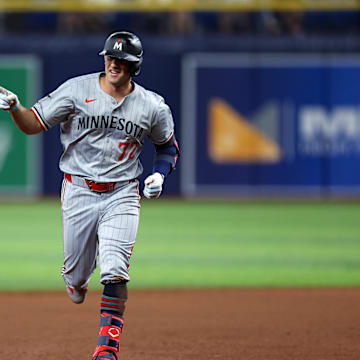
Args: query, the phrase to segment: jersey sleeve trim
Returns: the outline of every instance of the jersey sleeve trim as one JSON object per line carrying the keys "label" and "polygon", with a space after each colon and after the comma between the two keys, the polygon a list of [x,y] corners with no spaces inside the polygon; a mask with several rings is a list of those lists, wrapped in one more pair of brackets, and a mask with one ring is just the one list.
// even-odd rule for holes
{"label": "jersey sleeve trim", "polygon": [[36,109],[35,107],[31,107],[30,110],[31,111],[32,111],[35,116],[36,120],[40,123],[41,126],[44,131],[48,130],[48,128],[44,121],[42,120],[40,115]]}
{"label": "jersey sleeve trim", "polygon": [[154,143],[155,146],[163,145],[167,143],[173,138],[174,134],[174,130],[173,129],[170,135],[165,141],[158,143]]}

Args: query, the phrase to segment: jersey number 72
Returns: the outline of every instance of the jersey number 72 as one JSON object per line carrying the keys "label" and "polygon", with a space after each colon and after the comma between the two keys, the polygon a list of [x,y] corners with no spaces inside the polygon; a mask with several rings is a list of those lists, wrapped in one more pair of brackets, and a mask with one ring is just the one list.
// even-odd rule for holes
{"label": "jersey number 72", "polygon": [[134,156],[134,154],[138,146],[138,143],[136,142],[120,142],[119,145],[119,149],[122,149],[121,152],[120,156],[118,157],[118,161],[120,161],[124,159],[126,156],[128,152],[129,154],[127,158],[126,161],[131,160]]}

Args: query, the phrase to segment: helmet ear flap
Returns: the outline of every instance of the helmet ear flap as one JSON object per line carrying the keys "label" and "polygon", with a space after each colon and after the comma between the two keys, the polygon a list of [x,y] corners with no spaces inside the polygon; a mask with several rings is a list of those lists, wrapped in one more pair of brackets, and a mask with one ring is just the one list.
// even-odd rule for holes
{"label": "helmet ear flap", "polygon": [[142,60],[142,58],[137,62],[132,64],[130,69],[130,73],[132,77],[138,76],[141,70],[141,66],[143,58]]}

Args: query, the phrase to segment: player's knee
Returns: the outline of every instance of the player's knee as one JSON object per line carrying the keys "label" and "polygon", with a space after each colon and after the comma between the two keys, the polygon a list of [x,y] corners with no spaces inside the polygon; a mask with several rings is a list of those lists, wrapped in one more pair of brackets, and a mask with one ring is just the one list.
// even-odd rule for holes
{"label": "player's knee", "polygon": [[62,275],[65,282],[65,283],[73,288],[78,289],[84,288],[87,284],[88,282],[88,278],[85,277],[80,274],[77,275],[73,272],[69,273],[65,273]]}

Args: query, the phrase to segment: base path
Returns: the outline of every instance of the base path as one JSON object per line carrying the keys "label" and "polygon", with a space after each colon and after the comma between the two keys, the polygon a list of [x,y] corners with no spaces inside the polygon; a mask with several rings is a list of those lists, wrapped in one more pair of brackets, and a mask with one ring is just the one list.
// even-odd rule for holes
{"label": "base path", "polygon": [[[121,360],[329,360],[360,360],[360,288],[344,289],[270,289],[182,290],[147,291],[130,289],[124,331],[121,340]],[[90,360],[97,340],[99,313],[100,292],[89,292],[85,303],[77,306],[71,302],[64,291],[48,293],[0,293],[0,359],[33,360]]]}

